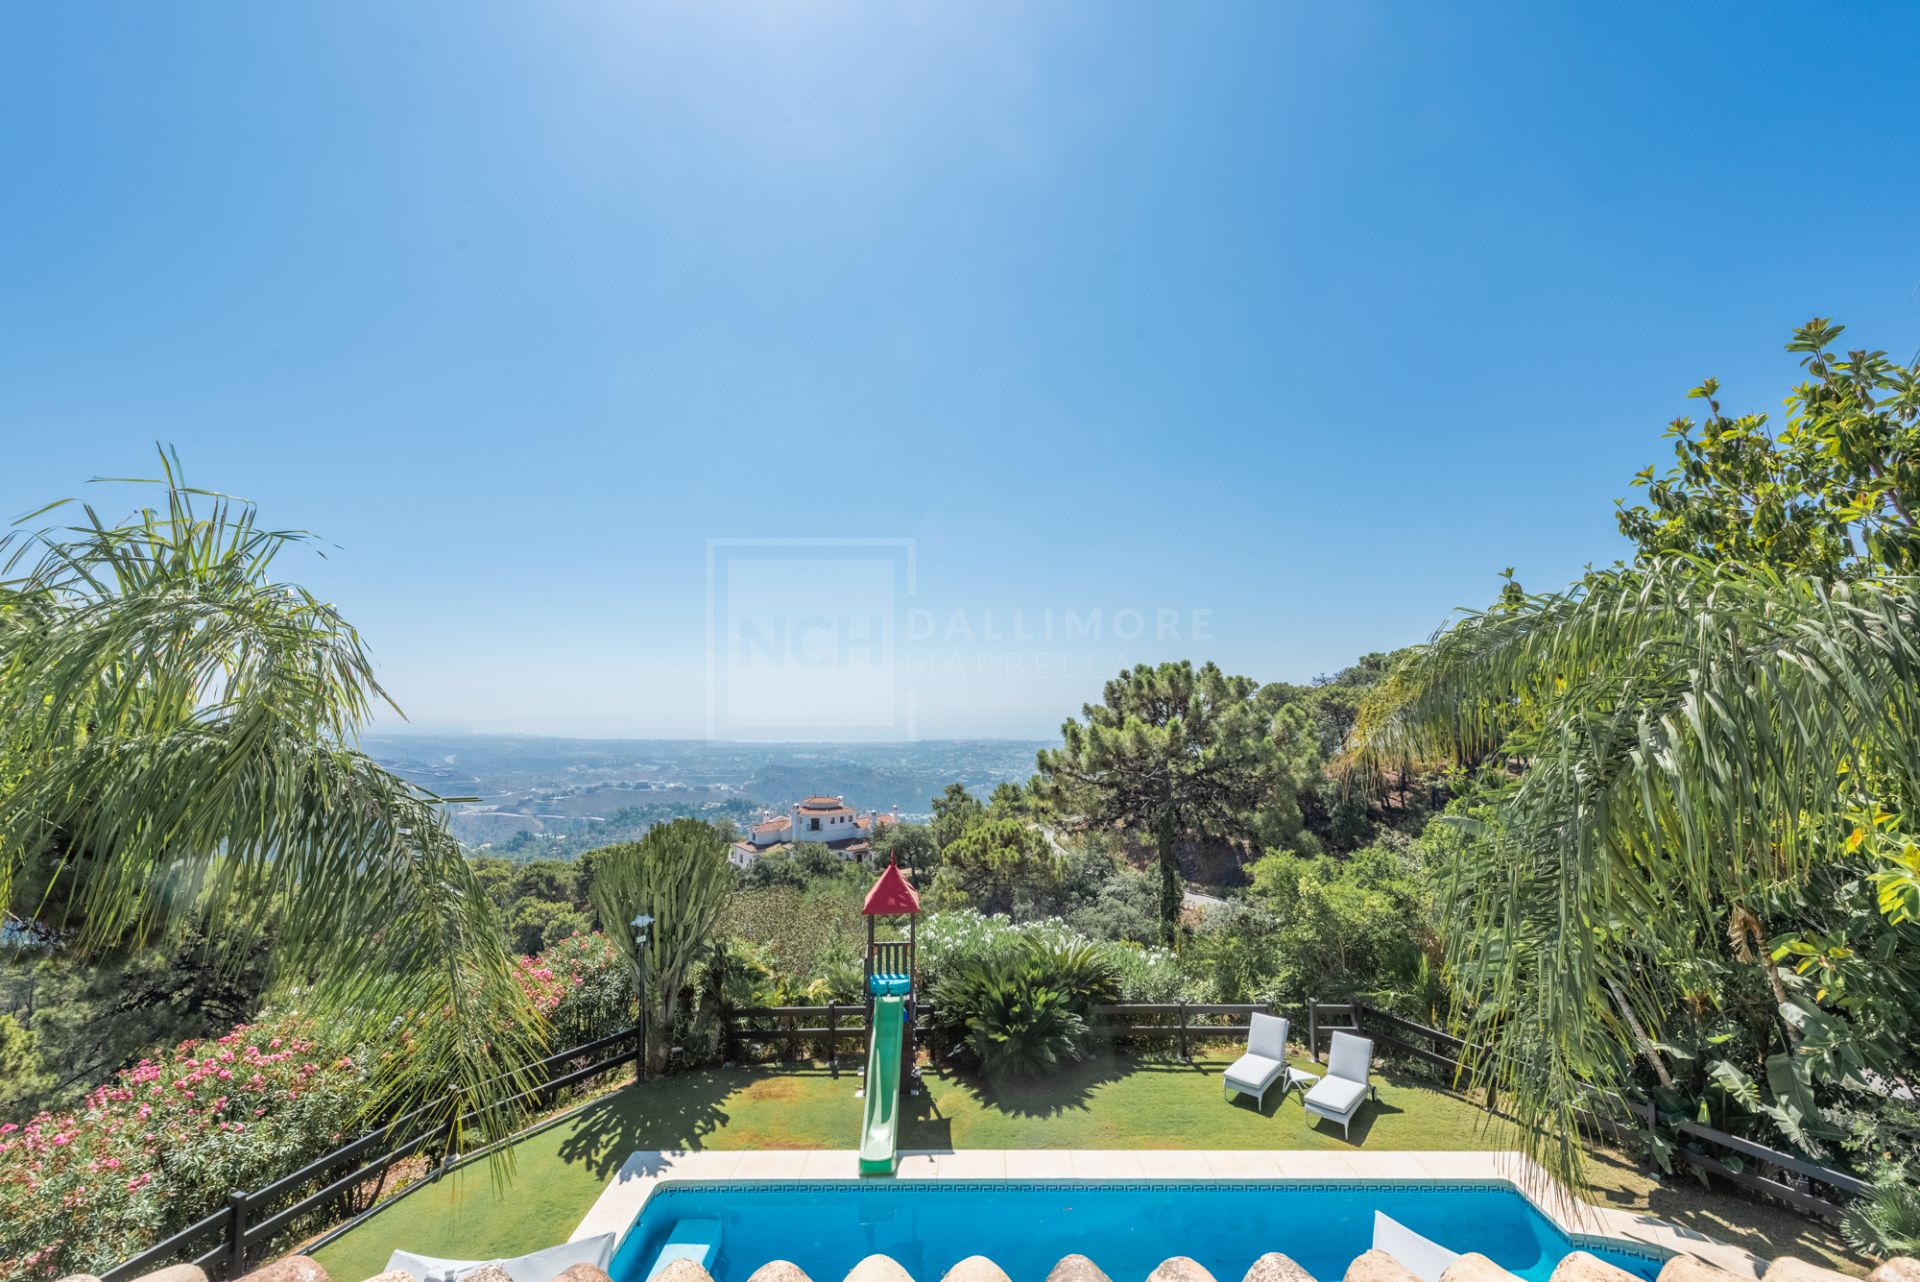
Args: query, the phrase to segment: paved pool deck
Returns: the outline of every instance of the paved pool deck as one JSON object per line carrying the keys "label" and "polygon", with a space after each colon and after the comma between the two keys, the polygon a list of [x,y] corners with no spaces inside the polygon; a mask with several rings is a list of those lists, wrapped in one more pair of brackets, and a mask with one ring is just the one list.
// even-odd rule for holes
{"label": "paved pool deck", "polygon": [[[1475,1181],[1505,1183],[1515,1188],[1576,1244],[1592,1238],[1611,1239],[1661,1255],[1690,1254],[1744,1279],[1758,1279],[1767,1262],[1744,1250],[1648,1216],[1580,1201],[1535,1162],[1518,1152],[1402,1151],[1335,1153],[1288,1150],[992,1150],[902,1152],[895,1179],[1040,1181],[1047,1180],[1316,1181],[1407,1183]],[[753,1151],[638,1151],[630,1156],[573,1233],[570,1241],[605,1233],[624,1234],[655,1189],[665,1183],[817,1180],[859,1182],[856,1150],[757,1150]]]}

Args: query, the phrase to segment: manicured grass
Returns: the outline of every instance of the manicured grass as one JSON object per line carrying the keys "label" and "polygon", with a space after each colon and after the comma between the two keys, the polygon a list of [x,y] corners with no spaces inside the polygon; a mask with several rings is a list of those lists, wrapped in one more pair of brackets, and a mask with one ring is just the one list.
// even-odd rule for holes
{"label": "manicured grass", "polygon": [[[824,1068],[701,1070],[621,1090],[515,1144],[512,1180],[498,1189],[481,1163],[416,1192],[316,1254],[336,1282],[358,1282],[380,1271],[394,1247],[465,1259],[510,1256],[564,1240],[630,1153],[644,1149],[854,1148],[861,1116],[858,1069],[844,1065],[837,1075]],[[1309,1126],[1295,1094],[1269,1097],[1260,1113],[1246,1099],[1224,1103],[1219,1078],[1227,1058],[1189,1064],[1123,1058],[1094,1061],[1038,1085],[992,1089],[962,1076],[929,1070],[926,1090],[904,1107],[903,1149],[1089,1148],[1460,1150],[1516,1148],[1511,1130],[1463,1098],[1393,1074],[1378,1075],[1380,1101],[1364,1109],[1349,1142],[1333,1124]],[[1596,1201],[1639,1209],[1766,1255],[1790,1254],[1844,1264],[1838,1239],[1800,1217],[1701,1189],[1690,1181],[1653,1182],[1623,1158],[1602,1154],[1590,1168]]]}

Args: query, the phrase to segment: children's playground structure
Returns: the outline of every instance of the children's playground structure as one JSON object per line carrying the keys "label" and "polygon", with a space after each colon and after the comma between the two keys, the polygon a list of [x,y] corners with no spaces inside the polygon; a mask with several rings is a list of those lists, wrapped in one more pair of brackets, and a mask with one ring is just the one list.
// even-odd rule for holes
{"label": "children's playground structure", "polygon": [[[905,1084],[918,1073],[914,1042],[916,972],[915,965],[916,922],[920,911],[918,896],[891,860],[866,896],[862,910],[867,919],[868,943],[865,963],[869,1037],[859,1168],[861,1175],[891,1175],[896,1167],[899,1105]],[[881,917],[906,917],[907,939],[876,941],[876,925]]]}

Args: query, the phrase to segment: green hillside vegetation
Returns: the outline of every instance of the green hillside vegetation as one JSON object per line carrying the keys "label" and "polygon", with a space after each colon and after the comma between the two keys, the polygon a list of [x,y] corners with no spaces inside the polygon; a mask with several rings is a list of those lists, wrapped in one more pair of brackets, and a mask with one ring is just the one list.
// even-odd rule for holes
{"label": "green hillside vegetation", "polygon": [[[1805,366],[1782,423],[1724,412],[1716,384],[1694,390],[1705,417],[1672,424],[1673,467],[1639,474],[1646,499],[1615,514],[1635,556],[1543,594],[1512,581],[1419,647],[1372,655],[1314,682],[1264,683],[1204,661],[1142,664],[1117,674],[1036,756],[1031,777],[976,791],[953,779],[925,797],[928,819],[875,833],[876,858],[897,860],[924,896],[917,962],[955,1088],[1005,1100],[1098,1057],[1092,1009],[1103,1002],[1265,1002],[1300,1021],[1307,1001],[1354,998],[1453,1030],[1478,1046],[1459,1079],[1403,1064],[1407,1078],[1496,1090],[1527,1145],[1569,1183],[1590,1173],[1577,1113],[1612,1100],[1651,1106],[1650,1125],[1617,1110],[1633,1152],[1672,1172],[1694,1121],[1874,1180],[1846,1227],[1861,1248],[1884,1253],[1920,1246],[1920,849],[1910,800],[1920,793],[1920,508],[1920,370],[1871,351],[1835,351],[1840,327],[1816,320],[1789,344]],[[858,909],[876,870],[806,842],[736,871],[725,857],[738,815],[670,816],[647,802],[608,817],[624,839],[563,859],[529,848],[463,855],[425,797],[345,744],[377,691],[346,625],[267,578],[254,553],[200,585],[291,652],[301,683],[265,670],[204,719],[183,692],[209,664],[248,665],[251,633],[212,634],[132,693],[104,673],[174,635],[173,597],[131,576],[108,609],[62,556],[98,572],[137,545],[197,584],[200,564],[147,522],[55,543],[54,566],[0,598],[9,681],[0,698],[0,892],[50,929],[59,947],[26,951],[0,977],[0,1055],[15,1112],[70,1100],[155,1042],[205,1032],[299,996],[312,1009],[365,1037],[398,1022],[421,1048],[379,1061],[378,1109],[524,1057],[551,1034],[530,952],[619,954],[653,980],[654,1075],[711,1070],[729,1055],[723,1017],[743,1007],[859,1000],[866,925]],[[126,733],[92,735],[57,694],[77,683]],[[295,778],[267,809],[217,767],[239,758],[244,780]],[[155,894],[176,855],[193,862],[193,893]],[[450,993],[428,963],[451,957],[477,980]],[[362,802],[345,829],[324,823],[336,794]],[[639,910],[658,924],[638,954],[625,923]],[[481,1026],[502,1035],[482,1056],[454,1044]],[[223,509],[202,531],[252,528]],[[1172,1050],[1141,1038],[1141,1063]]]}

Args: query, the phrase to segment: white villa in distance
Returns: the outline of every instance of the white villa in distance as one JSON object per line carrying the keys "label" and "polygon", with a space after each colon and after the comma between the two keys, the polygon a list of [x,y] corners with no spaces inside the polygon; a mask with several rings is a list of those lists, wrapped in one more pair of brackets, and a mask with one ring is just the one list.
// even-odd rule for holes
{"label": "white villa in distance", "polygon": [[731,862],[744,869],[763,855],[778,852],[797,842],[819,842],[850,860],[864,860],[870,852],[869,840],[877,826],[898,823],[897,814],[873,811],[857,812],[840,797],[816,795],[790,805],[787,813],[749,826],[745,838],[735,843],[728,856]]}

